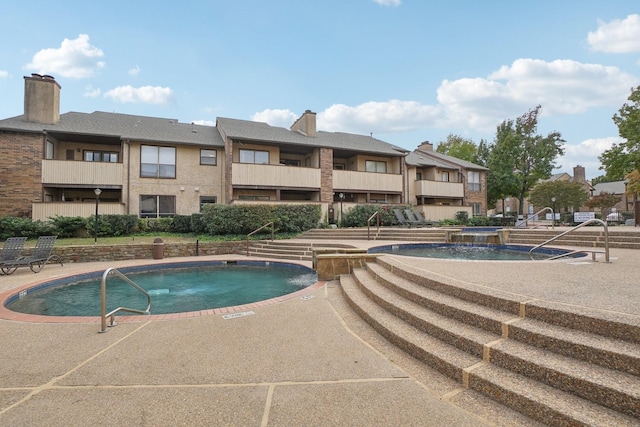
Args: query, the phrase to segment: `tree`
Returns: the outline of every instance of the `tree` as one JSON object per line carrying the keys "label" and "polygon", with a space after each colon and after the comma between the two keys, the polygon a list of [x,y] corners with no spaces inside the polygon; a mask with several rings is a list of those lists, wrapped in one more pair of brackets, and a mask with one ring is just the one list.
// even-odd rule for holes
{"label": "tree", "polygon": [[618,144],[614,144],[610,149],[605,151],[599,158],[602,164],[601,169],[605,170],[607,178],[613,181],[622,180],[624,176],[634,170],[640,170],[640,86],[631,89],[631,94],[628,98],[628,102],[624,104],[612,118],[618,128],[619,136],[626,140]]}
{"label": "tree", "polygon": [[445,142],[440,142],[436,148],[436,152],[447,155],[473,163],[476,158],[477,147],[476,146],[471,139],[466,139],[460,136],[449,134]]}
{"label": "tree", "polygon": [[548,179],[555,166],[555,159],[564,153],[563,145],[564,141],[559,132],[551,132],[545,137],[537,134],[538,117],[542,109],[539,105],[516,119],[515,123],[511,120],[506,120],[498,126],[494,143],[491,148],[487,166],[490,170],[487,177],[488,187],[488,198],[491,203],[509,196],[517,197],[519,201],[518,214],[522,213],[525,199],[529,194],[530,190],[541,180]]}
{"label": "tree", "polygon": [[590,208],[599,208],[601,212],[602,218],[604,220],[612,207],[616,205],[621,199],[621,197],[614,194],[610,193],[601,192],[598,196],[597,194],[584,204]]}
{"label": "tree", "polygon": [[589,194],[582,184],[577,182],[565,181],[545,181],[535,186],[531,191],[529,199],[530,203],[534,205],[537,210],[547,207],[551,207],[555,211],[577,209],[584,205],[589,198]]}

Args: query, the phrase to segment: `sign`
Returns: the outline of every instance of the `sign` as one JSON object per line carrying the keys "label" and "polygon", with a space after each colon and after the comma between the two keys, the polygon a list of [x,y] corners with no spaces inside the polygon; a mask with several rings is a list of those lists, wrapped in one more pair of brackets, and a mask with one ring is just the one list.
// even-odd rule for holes
{"label": "sign", "polygon": [[574,212],[574,222],[577,223],[581,223],[587,221],[591,219],[595,219],[595,212]]}

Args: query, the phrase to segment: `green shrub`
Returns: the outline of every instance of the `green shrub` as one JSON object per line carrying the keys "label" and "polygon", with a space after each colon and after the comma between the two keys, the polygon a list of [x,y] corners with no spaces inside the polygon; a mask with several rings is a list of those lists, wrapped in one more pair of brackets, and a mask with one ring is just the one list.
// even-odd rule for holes
{"label": "green shrub", "polygon": [[380,224],[386,226],[395,225],[399,224],[395,215],[392,209],[398,209],[403,210],[412,207],[408,206],[398,206],[367,204],[358,204],[345,213],[342,226],[347,227],[362,227],[367,226],[367,221],[374,213],[379,212],[380,218]]}
{"label": "green shrub", "polygon": [[468,212],[466,211],[457,211],[455,217],[459,224],[467,224],[469,218],[468,216]]}
{"label": "green shrub", "polygon": [[470,218],[467,222],[467,225],[472,226],[488,226],[489,224],[489,218],[487,217],[479,216],[475,216]]}
{"label": "green shrub", "polygon": [[191,216],[183,215],[175,215],[170,227],[170,231],[178,233],[192,233],[191,220]]}
{"label": "green shrub", "polygon": [[76,237],[78,234],[78,230],[87,228],[87,223],[88,219],[79,216],[73,217],[61,216],[57,216],[50,218],[51,222],[56,229],[56,233],[58,237],[63,238]]}
{"label": "green shrub", "polygon": [[195,213],[191,215],[191,222],[190,226],[193,233],[200,234],[205,234],[207,233],[207,229],[206,224],[203,217],[203,214],[199,213]]}
{"label": "green shrub", "polygon": [[[250,233],[270,222],[274,222],[274,230],[279,233],[298,233],[315,227],[319,221],[321,211],[320,206],[310,204],[298,205],[222,205],[213,204],[205,206],[202,218],[208,232],[213,235],[241,235]],[[268,233],[271,229],[265,229],[263,233]]]}

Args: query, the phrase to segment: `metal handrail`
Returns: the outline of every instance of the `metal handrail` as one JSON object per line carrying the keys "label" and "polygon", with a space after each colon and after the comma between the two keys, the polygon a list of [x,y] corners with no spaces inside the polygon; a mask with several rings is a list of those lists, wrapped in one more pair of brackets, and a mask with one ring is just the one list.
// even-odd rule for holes
{"label": "metal handrail", "polygon": [[517,227],[521,224],[527,224],[528,226],[528,221],[533,218],[545,211],[551,211],[552,217],[552,229],[554,229],[555,221],[555,214],[554,210],[550,207],[545,207],[539,211],[529,216],[525,219],[519,222],[516,222],[515,226]]}
{"label": "metal handrail", "polygon": [[246,235],[246,256],[250,256],[249,251],[249,238],[254,234],[260,231],[269,226],[271,226],[271,241],[275,240],[274,239],[274,222],[270,222],[266,224]]}
{"label": "metal handrail", "polygon": [[[101,329],[99,332],[103,333],[108,331],[106,318],[107,320],[108,316],[111,320],[109,326],[115,326],[115,314],[119,312],[124,311],[139,314],[150,314],[151,302],[151,298],[148,292],[115,268],[109,268],[102,274],[101,285]],[[123,307],[119,307],[106,314],[106,288],[107,280],[110,275],[116,275],[147,297],[147,306],[146,310],[141,310]]]}
{"label": "metal handrail", "polygon": [[370,240],[370,223],[373,218],[376,217],[377,221],[377,233],[379,233],[380,223],[380,212],[376,211],[368,218],[367,223],[367,240]]}
{"label": "metal handrail", "polygon": [[[530,249],[529,254],[532,255],[533,251],[544,246],[549,243],[558,239],[571,232],[589,224],[598,223],[604,226],[605,238],[605,252],[605,262],[608,263],[610,262],[609,251],[609,242],[608,227],[607,223],[599,219],[590,219],[550,239]],[[567,254],[562,254],[565,256],[571,254],[571,251]],[[559,256],[555,256],[554,259],[560,258]]]}

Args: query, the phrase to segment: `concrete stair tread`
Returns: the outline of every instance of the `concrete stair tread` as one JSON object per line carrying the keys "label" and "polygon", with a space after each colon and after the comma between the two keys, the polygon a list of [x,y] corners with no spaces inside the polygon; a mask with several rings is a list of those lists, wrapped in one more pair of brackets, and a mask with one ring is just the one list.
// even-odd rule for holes
{"label": "concrete stair tread", "polygon": [[552,425],[616,426],[638,426],[638,419],[615,411],[571,394],[554,388],[495,365],[488,363],[473,370],[469,376],[469,382],[470,388],[477,390],[508,406],[515,407],[521,412]]}
{"label": "concrete stair tread", "polygon": [[512,340],[505,340],[491,347],[490,352],[490,361],[505,368],[549,385],[597,402],[603,405],[621,412],[640,417],[640,378],[633,375],[578,360],[549,351],[530,346],[521,342]]}
{"label": "concrete stair tread", "polygon": [[453,315],[460,320],[465,317],[469,317],[473,316],[477,319],[485,319],[489,325],[484,328],[490,327],[489,331],[498,334],[502,333],[502,323],[514,319],[516,315],[454,297],[416,284],[406,279],[393,274],[392,272],[376,263],[368,263],[367,268],[380,279],[385,281],[390,284],[396,289],[400,289],[403,296],[411,299],[421,305],[430,307],[439,306],[443,308],[449,316]]}
{"label": "concrete stair tread", "polygon": [[499,336],[490,332],[467,324],[435,312],[402,297],[380,284],[363,269],[353,269],[353,276],[360,285],[366,289],[365,293],[370,298],[374,299],[378,305],[382,305],[380,301],[384,301],[384,308],[417,328],[435,336],[439,339],[482,358],[484,345],[500,338]]}
{"label": "concrete stair tread", "polygon": [[635,375],[640,376],[640,346],[630,342],[556,325],[529,318],[525,318],[509,325],[509,337],[521,341],[543,348],[553,347],[554,352],[598,364],[602,366],[609,367]]}
{"label": "concrete stair tread", "polygon": [[361,315],[366,314],[365,319],[369,324],[388,340],[413,356],[447,375],[460,381],[464,369],[479,362],[480,358],[473,356],[419,330],[391,314],[371,301],[359,288],[357,283],[351,276],[342,275],[340,281],[343,291],[350,305]]}

